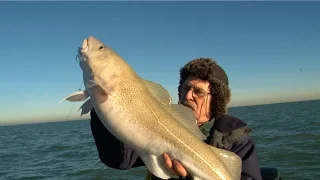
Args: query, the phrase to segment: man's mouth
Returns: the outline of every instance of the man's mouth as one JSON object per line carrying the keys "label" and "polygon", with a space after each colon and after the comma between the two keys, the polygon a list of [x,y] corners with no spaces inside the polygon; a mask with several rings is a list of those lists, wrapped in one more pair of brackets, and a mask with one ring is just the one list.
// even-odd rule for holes
{"label": "man's mouth", "polygon": [[196,108],[195,105],[194,105],[191,103],[187,101],[186,101],[182,103],[184,106],[189,107],[192,111],[197,120],[198,120],[199,116],[196,112]]}
{"label": "man's mouth", "polygon": [[190,108],[194,111],[195,111],[195,109],[194,105],[193,105],[187,101],[183,102],[182,104]]}
{"label": "man's mouth", "polygon": [[188,107],[193,111],[195,111],[195,109],[191,106],[187,104],[186,106]]}

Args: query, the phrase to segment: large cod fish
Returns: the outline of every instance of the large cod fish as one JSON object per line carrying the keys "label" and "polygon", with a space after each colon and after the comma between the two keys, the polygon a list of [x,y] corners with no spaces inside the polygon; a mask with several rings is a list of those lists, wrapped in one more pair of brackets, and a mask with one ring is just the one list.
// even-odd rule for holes
{"label": "large cod fish", "polygon": [[206,144],[202,141],[206,138],[201,132],[197,126],[195,116],[190,108],[179,104],[172,104],[170,94],[160,85],[150,81],[142,79],[130,66],[130,65],[115,52],[103,43],[90,35],[88,38],[83,41],[82,48],[78,48],[78,52],[79,64],[83,72],[83,79],[85,87],[84,91],[78,91],[71,94],[64,99],[72,102],[77,101],[83,101],[89,98],[81,107],[82,110],[81,115],[89,112],[93,107],[104,126],[116,137],[125,144],[138,152],[145,165],[151,173],[160,178],[165,179],[178,177],[166,168],[162,154],[167,153],[171,158],[179,160],[193,178],[195,180],[239,180],[241,175],[241,166],[242,162],[239,156],[231,152],[213,147]]}

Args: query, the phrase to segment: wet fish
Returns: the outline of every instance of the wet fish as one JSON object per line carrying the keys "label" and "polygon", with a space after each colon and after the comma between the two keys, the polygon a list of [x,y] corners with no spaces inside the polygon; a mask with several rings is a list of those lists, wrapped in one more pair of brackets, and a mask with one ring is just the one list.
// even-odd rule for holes
{"label": "wet fish", "polygon": [[83,101],[88,99],[81,107],[82,111],[81,114],[87,114],[93,107],[104,126],[116,137],[126,145],[136,150],[143,161],[151,173],[160,178],[165,179],[177,176],[166,168],[162,154],[167,153],[171,157],[180,161],[187,170],[194,180],[239,180],[241,173],[241,158],[232,152],[220,149],[207,145],[203,141],[206,137],[202,134],[197,125],[195,117],[191,109],[185,106],[178,104],[172,104],[170,94],[161,85],[141,78],[126,61],[110,48],[102,42],[92,36],[90,36],[83,41],[82,47],[78,49],[79,64],[83,72],[83,79],[85,87],[85,91],[78,91],[67,96],[64,100],[73,101]]}

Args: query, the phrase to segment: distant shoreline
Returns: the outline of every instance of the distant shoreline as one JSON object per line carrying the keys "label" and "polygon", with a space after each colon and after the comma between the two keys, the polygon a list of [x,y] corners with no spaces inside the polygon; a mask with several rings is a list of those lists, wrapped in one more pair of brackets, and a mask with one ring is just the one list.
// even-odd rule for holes
{"label": "distant shoreline", "polygon": [[[80,121],[84,121],[89,120],[89,118],[85,118],[83,119],[71,119],[65,120],[61,119],[55,120],[48,120],[29,122],[24,122],[6,123],[1,123],[0,121],[0,126],[9,126],[26,125],[38,124],[53,123],[63,122]],[[249,107],[258,106],[264,106],[280,104],[293,103],[305,102],[316,101],[320,101],[320,99],[315,99],[311,100],[305,100],[295,101],[283,102],[269,103],[265,104],[247,105],[235,106],[229,107],[229,109],[233,109]]]}
{"label": "distant shoreline", "polygon": [[255,106],[262,106],[269,105],[282,104],[289,103],[302,102],[317,101],[319,101],[320,99],[312,99],[310,100],[303,100],[293,101],[277,102],[273,103],[259,104],[247,105],[233,106],[229,107],[229,109],[234,108],[246,107]]}

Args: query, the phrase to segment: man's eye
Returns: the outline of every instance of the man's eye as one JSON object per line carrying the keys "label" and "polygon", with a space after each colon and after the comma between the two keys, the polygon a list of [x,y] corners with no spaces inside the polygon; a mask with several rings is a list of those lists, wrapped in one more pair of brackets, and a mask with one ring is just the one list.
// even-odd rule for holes
{"label": "man's eye", "polygon": [[199,89],[194,89],[194,93],[198,95],[201,94],[203,94],[203,91]]}

